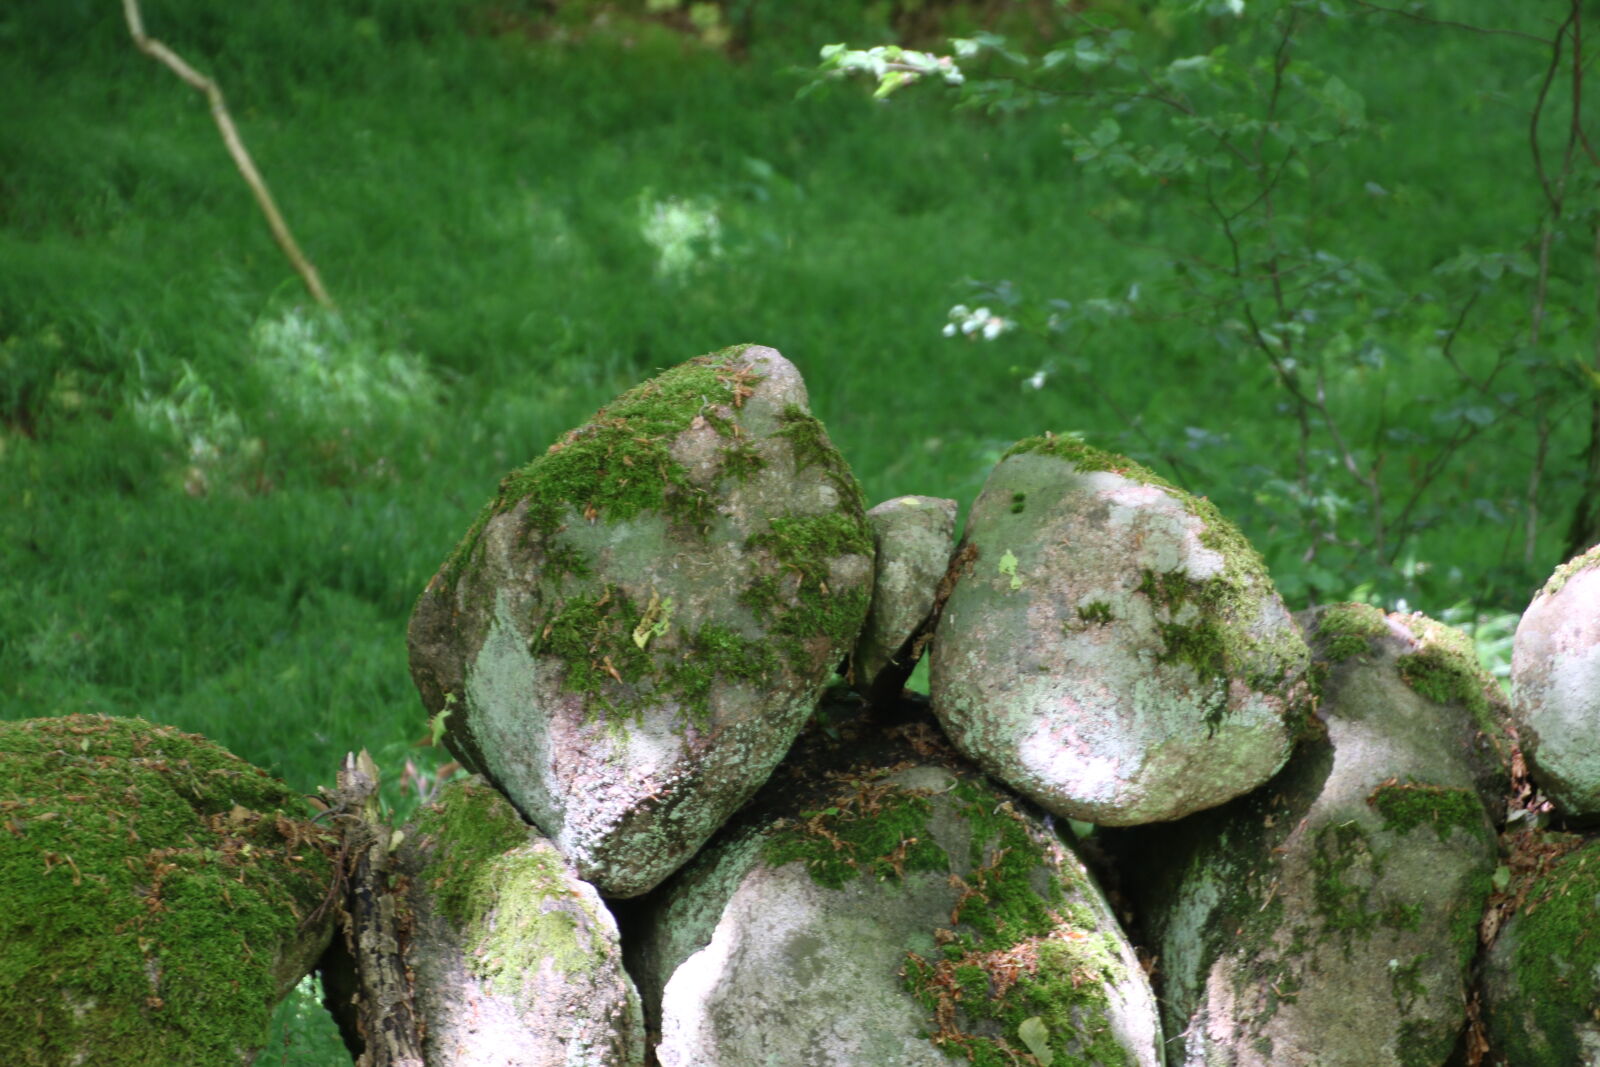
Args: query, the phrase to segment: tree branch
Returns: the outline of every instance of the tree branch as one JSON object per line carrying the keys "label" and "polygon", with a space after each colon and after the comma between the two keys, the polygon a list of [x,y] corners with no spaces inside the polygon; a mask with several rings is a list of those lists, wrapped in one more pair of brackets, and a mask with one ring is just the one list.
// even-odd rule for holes
{"label": "tree branch", "polygon": [[202,75],[160,41],[145,34],[138,0],[123,0],[124,11],[131,36],[137,48],[169,69],[188,85],[206,96],[212,115],[228,151],[241,175],[253,193],[277,243],[303,281],[311,296],[323,307],[333,309],[334,303],[324,287],[314,266],[300,250],[243,143],[227,109],[220,88],[213,80]]}

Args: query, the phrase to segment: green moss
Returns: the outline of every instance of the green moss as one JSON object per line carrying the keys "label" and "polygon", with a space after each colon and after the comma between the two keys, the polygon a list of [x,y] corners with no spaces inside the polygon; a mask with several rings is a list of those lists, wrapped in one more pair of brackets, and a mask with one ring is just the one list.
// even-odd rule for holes
{"label": "green moss", "polygon": [[1321,827],[1314,838],[1315,852],[1311,862],[1314,877],[1313,894],[1317,914],[1322,921],[1324,937],[1339,936],[1348,947],[1351,934],[1369,935],[1380,923],[1380,913],[1370,900],[1373,883],[1382,870],[1381,862],[1372,851],[1367,835],[1357,822],[1349,822]]}
{"label": "green moss", "polygon": [[1460,829],[1476,834],[1483,832],[1485,816],[1481,803],[1472,789],[1407,783],[1379,785],[1367,798],[1367,803],[1382,817],[1384,829],[1406,834],[1422,825],[1429,826],[1442,842],[1453,830]]}
{"label": "green moss", "polygon": [[559,581],[562,577],[571,576],[579,579],[590,577],[592,572],[589,560],[579,550],[552,538],[544,546],[544,561],[541,568],[541,575],[548,581]]}
{"label": "green moss", "polygon": [[464,935],[468,970],[485,981],[491,991],[508,996],[521,991],[525,974],[538,971],[545,961],[566,974],[591,969],[601,946],[585,947],[576,915],[548,904],[577,897],[566,881],[563,863],[553,847],[534,845],[529,828],[505,799],[480,779],[451,783],[440,801],[423,812],[415,830],[432,850],[431,861],[419,874],[440,910]]}
{"label": "green moss", "polygon": [[1400,1067],[1434,1067],[1447,1061],[1457,1041],[1458,1029],[1440,1021],[1409,1020],[1400,1024],[1396,1045]]}
{"label": "green moss", "polygon": [[1024,512],[1026,508],[1026,493],[1018,491],[1013,493],[1010,511],[1013,514],[1020,514]]}
{"label": "green moss", "polygon": [[1600,840],[1561,857],[1531,889],[1524,906],[1500,936],[1516,938],[1511,965],[1514,971],[1514,1004],[1491,1014],[1490,1023],[1496,1049],[1512,1062],[1529,1067],[1560,1067],[1583,1062],[1587,1053],[1579,1034],[1592,1025],[1592,1013],[1600,995],[1600,937],[1594,936],[1595,902],[1600,895]]}
{"label": "green moss", "polygon": [[1471,638],[1460,631],[1419,615],[1414,615],[1404,620],[1421,645],[1419,651],[1398,657],[1397,666],[1401,679],[1414,691],[1435,703],[1460,705],[1469,712],[1478,728],[1489,738],[1497,740],[1503,731],[1495,712],[1495,706],[1503,705],[1504,699],[1497,683],[1480,664]]}
{"label": "green moss", "polygon": [[709,695],[718,676],[756,685],[767,683],[778,669],[777,657],[765,643],[750,640],[728,628],[707,623],[691,635],[679,631],[676,641],[685,642],[654,655],[649,649],[663,647],[659,641],[648,640],[643,647],[635,637],[645,619],[634,603],[616,587],[608,585],[599,597],[576,596],[568,600],[532,643],[531,651],[559,657],[566,666],[562,689],[589,697],[586,706],[612,720],[635,718],[666,701],[675,702],[690,722],[703,727],[710,721]]}
{"label": "green moss", "polygon": [[1158,486],[1182,493],[1174,484],[1128,457],[1096,448],[1071,435],[1054,435],[1049,433],[1017,441],[1002,457],[1002,461],[1017,455],[1032,454],[1052,456],[1067,460],[1080,470],[1085,472],[1108,471],[1141,483]]}
{"label": "green moss", "polygon": [[857,515],[865,514],[866,504],[864,493],[842,456],[827,436],[821,422],[798,405],[787,405],[779,417],[781,427],[774,436],[787,437],[793,450],[797,473],[812,466],[820,467],[839,492],[847,510]]}
{"label": "green moss", "polygon": [[0,1040],[15,1064],[70,1063],[79,1044],[95,1053],[113,1050],[119,1065],[238,1064],[240,1051],[263,1044],[274,1001],[300,973],[273,973],[273,962],[330,893],[335,835],[303,820],[304,802],[287,787],[205,739],[137,719],[70,716],[0,724],[0,758],[5,784],[0,794],[0,945]]}
{"label": "green moss", "polygon": [[1541,590],[1540,596],[1553,596],[1559,592],[1572,577],[1581,572],[1600,565],[1600,545],[1597,545],[1568,561],[1556,569]]}
{"label": "green moss", "polygon": [[870,530],[861,512],[769,519],[769,530],[749,538],[747,549],[769,551],[780,569],[780,574],[754,574],[740,601],[754,610],[759,620],[770,624],[785,658],[798,673],[811,674],[813,653],[809,645],[818,638],[825,638],[829,649],[845,650],[859,633],[870,602],[870,589],[859,586],[838,593],[827,586],[831,562],[842,555],[857,554],[871,558],[874,550]]}
{"label": "green moss", "polygon": [[744,482],[766,467],[766,462],[757,450],[747,442],[740,440],[731,445],[722,452],[719,461],[719,474],[721,478],[730,478],[736,481]]}
{"label": "green moss", "polygon": [[862,874],[881,880],[901,877],[907,871],[948,871],[950,860],[932,839],[926,824],[932,808],[927,796],[906,789],[841,795],[832,806],[804,814],[806,821],[769,835],[763,845],[763,860],[772,867],[801,862],[814,881],[828,888],[838,889]]}
{"label": "green moss", "polygon": [[[446,589],[453,589],[478,552],[483,530],[492,517],[527,501],[526,535],[544,539],[573,514],[590,515],[617,522],[647,511],[661,512],[683,529],[704,530],[711,504],[704,489],[691,483],[686,468],[671,456],[670,444],[700,416],[724,437],[736,437],[736,426],[717,410],[739,407],[752,386],[762,380],[740,362],[746,346],[736,346],[686,362],[626,392],[593,416],[585,426],[567,433],[542,456],[507,475],[441,571]],[[752,468],[749,460],[724,456],[723,476],[748,476]],[[741,447],[737,442],[728,452],[738,453]]]}
{"label": "green moss", "polygon": [[1110,605],[1103,601],[1094,601],[1075,609],[1079,621],[1085,624],[1103,625],[1113,621],[1113,617]]}
{"label": "green moss", "polygon": [[1329,663],[1339,663],[1354,656],[1368,654],[1372,640],[1389,634],[1385,613],[1380,609],[1363,603],[1345,603],[1327,607],[1318,615],[1315,637],[1320,643],[1322,658]]}

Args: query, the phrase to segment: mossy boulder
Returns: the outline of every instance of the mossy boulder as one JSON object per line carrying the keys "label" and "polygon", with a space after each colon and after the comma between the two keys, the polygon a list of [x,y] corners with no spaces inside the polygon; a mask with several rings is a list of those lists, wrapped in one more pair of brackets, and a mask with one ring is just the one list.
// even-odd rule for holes
{"label": "mossy boulder", "polygon": [[[1024,802],[995,789],[942,743],[931,723],[902,714],[888,742],[833,719],[805,742],[737,821],[662,891],[635,972],[659,1026],[661,1067],[944,1065],[956,1060],[986,1065],[1042,1063],[1155,1067],[1161,1060],[1155,1001],[1137,959],[1081,861]],[[849,699],[841,695],[823,714],[836,716]]]}
{"label": "mossy boulder", "polygon": [[1545,852],[1565,851],[1552,862],[1538,864],[1508,889],[1508,897],[1521,904],[1503,924],[1483,966],[1482,989],[1484,1016],[1495,1061],[1514,1067],[1570,1067],[1600,1063],[1600,939],[1595,932],[1600,923],[1600,841],[1591,840],[1576,848],[1561,835],[1547,834],[1535,848]]}
{"label": "mossy boulder", "polygon": [[13,1064],[234,1065],[249,1063],[265,1043],[273,1007],[311,969],[333,936],[333,834],[307,821],[305,802],[285,785],[204,738],[134,718],[75,715],[0,724],[0,1046]]}
{"label": "mossy boulder", "polygon": [[1137,884],[1153,950],[1161,956],[1163,1016],[1178,1062],[1234,1067],[1311,1063],[1332,1067],[1425,1067],[1445,1064],[1466,1022],[1466,991],[1498,853],[1488,802],[1497,798],[1476,717],[1460,700],[1442,703],[1417,688],[1406,672],[1420,648],[1413,617],[1391,616],[1360,604],[1309,613],[1304,620],[1324,683],[1317,730],[1273,781],[1245,798],[1167,827],[1130,831],[1120,848],[1125,863],[1145,876]]}
{"label": "mossy boulder", "polygon": [[805,387],[793,365],[772,349],[747,345],[690,361],[630,391],[510,476],[420,598],[408,631],[413,677],[447,746],[465,765],[492,780],[606,896],[625,897],[645,892],[687,859],[771,772],[857,636],[870,600],[872,544],[858,484],[808,408]]}
{"label": "mossy boulder", "polygon": [[870,609],[852,658],[853,680],[858,689],[869,693],[880,675],[891,675],[894,682],[903,682],[916,663],[907,644],[923,626],[934,605],[937,588],[948,567],[954,544],[954,530],[958,506],[957,501],[923,496],[902,496],[880,503],[866,513],[875,544],[875,573]]}
{"label": "mossy boulder", "polygon": [[1567,817],[1587,822],[1600,817],[1600,692],[1600,549],[1600,545],[1559,568],[1522,616],[1514,638],[1512,664],[1513,718],[1534,781]]}
{"label": "mossy boulder", "polygon": [[644,1025],[636,989],[623,968],[616,923],[592,886],[580,881],[554,846],[538,834],[493,787],[477,777],[452,782],[406,831],[396,864],[406,879],[411,921],[405,954],[430,1067],[494,1064],[510,1067],[637,1067],[644,1063]]}
{"label": "mossy boulder", "polygon": [[1122,826],[1176,818],[1226,801],[1260,785],[1284,765],[1308,705],[1308,653],[1254,549],[1207,501],[1190,496],[1133,462],[1062,437],[1040,437],[1018,443],[996,466],[971,511],[959,557],[965,563],[939,622],[930,665],[935,710],[958,748],[1008,785],[1056,814],[1096,823]]}

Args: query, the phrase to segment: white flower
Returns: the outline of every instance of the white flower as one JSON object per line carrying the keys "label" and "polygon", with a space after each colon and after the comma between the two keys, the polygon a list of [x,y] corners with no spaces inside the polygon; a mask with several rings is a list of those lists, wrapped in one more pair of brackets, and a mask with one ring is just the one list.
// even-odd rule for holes
{"label": "white flower", "polygon": [[951,322],[944,325],[942,332],[944,337],[955,337],[958,331],[956,322]]}
{"label": "white flower", "polygon": [[1025,384],[1036,390],[1042,389],[1047,379],[1047,373],[1041,368],[1025,380]]}

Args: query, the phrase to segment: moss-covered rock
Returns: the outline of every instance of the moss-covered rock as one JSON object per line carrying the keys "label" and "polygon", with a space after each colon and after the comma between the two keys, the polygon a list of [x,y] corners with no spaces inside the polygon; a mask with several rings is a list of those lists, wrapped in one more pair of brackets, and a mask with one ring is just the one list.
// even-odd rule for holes
{"label": "moss-covered rock", "polygon": [[875,544],[875,571],[871,608],[852,657],[853,680],[860,692],[870,692],[880,675],[886,672],[896,684],[888,687],[897,690],[916,662],[907,645],[925,623],[933,607],[938,584],[945,575],[954,546],[954,529],[958,507],[954,500],[920,496],[902,496],[878,504],[867,512]]}
{"label": "moss-covered rock", "polygon": [[1522,748],[1535,782],[1568,818],[1584,821],[1600,819],[1600,686],[1600,549],[1600,545],[1559,568],[1522,616],[1514,638],[1512,664],[1513,716]]}
{"label": "moss-covered rock", "polygon": [[79,715],[0,724],[0,1014],[0,1047],[14,1064],[220,1065],[249,1063],[265,1042],[274,1005],[311,969],[333,934],[333,834],[306,821],[305,803],[282,783],[203,738],[137,719]]}
{"label": "moss-covered rock", "polygon": [[1595,932],[1600,923],[1600,841],[1591,841],[1528,873],[1526,883],[1509,886],[1508,896],[1522,905],[1504,922],[1484,964],[1482,983],[1484,1014],[1495,1059],[1512,1067],[1569,1067],[1600,1062],[1600,939]]}
{"label": "moss-covered rock", "polygon": [[1254,794],[1172,826],[1132,832],[1119,849],[1147,877],[1136,883],[1154,948],[1162,960],[1162,1001],[1178,1062],[1234,1067],[1311,1063],[1332,1067],[1436,1067],[1446,1062],[1466,1021],[1466,991],[1498,851],[1490,811],[1498,813],[1504,779],[1468,702],[1421,692],[1408,675],[1408,659],[1427,647],[1414,631],[1432,632],[1416,619],[1343,604],[1302,617],[1324,683],[1318,723],[1283,772]]}
{"label": "moss-covered rock", "polygon": [[[902,714],[889,742],[852,730],[847,711],[804,741],[745,812],[663,890],[635,971],[662,1032],[658,1054],[663,1067],[714,1065],[938,1065],[961,1061],[990,1066],[1043,1063],[1153,1067],[1162,1062],[1155,1003],[1142,969],[1082,863],[1026,804],[997,790],[944,746],[930,722]],[[841,695],[823,714],[835,716],[848,700]]]}
{"label": "moss-covered rock", "polygon": [[997,465],[969,515],[962,553],[969,561],[942,613],[931,661],[934,707],[957,746],[991,773],[1054,813],[1110,826],[1176,818],[1223,802],[1263,783],[1283,765],[1309,705],[1308,654],[1255,551],[1208,501],[1192,497],[1131,461],[1065,438],[1043,437],[1020,442]]}
{"label": "moss-covered rock", "polygon": [[547,454],[513,473],[421,596],[409,632],[413,677],[448,746],[464,764],[488,777],[606,895],[621,897],[645,892],[681,863],[764,781],[854,641],[869,605],[873,549],[859,488],[808,406],[797,370],[772,349],[746,345],[690,361],[630,391],[553,445]]}
{"label": "moss-covered rock", "polygon": [[407,831],[398,856],[398,869],[405,874],[410,915],[406,955],[430,1067],[495,1063],[509,1067],[636,1067],[644,1062],[644,1028],[637,992],[622,966],[616,923],[594,889],[577,878],[559,852],[522,819],[508,801],[479,777],[453,782]]}

